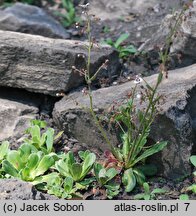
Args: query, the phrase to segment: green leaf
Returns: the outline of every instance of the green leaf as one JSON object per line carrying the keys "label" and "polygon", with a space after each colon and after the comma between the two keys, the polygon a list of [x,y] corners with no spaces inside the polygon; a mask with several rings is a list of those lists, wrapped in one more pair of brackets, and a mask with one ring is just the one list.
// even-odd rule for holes
{"label": "green leaf", "polygon": [[28,161],[29,156],[32,152],[36,152],[38,151],[33,145],[26,143],[22,144],[19,148],[20,156],[22,161],[25,163]]}
{"label": "green leaf", "polygon": [[65,177],[71,177],[71,175],[69,171],[69,169],[67,165],[67,163],[66,163],[62,160],[60,160],[56,162],[55,166],[59,173]]}
{"label": "green leaf", "polygon": [[145,193],[146,194],[150,194],[150,188],[148,183],[146,181],[143,185],[143,186]]}
{"label": "green leaf", "polygon": [[127,33],[123,33],[125,34],[121,34],[119,38],[118,38],[114,44],[114,47],[118,49],[122,42],[123,43],[129,36],[129,34]]}
{"label": "green leaf", "polygon": [[38,157],[37,153],[33,153],[29,156],[28,161],[26,166],[31,170],[31,171],[35,169],[37,166],[39,162],[39,155]]}
{"label": "green leaf", "polygon": [[4,172],[14,177],[18,177],[18,172],[16,168],[15,170],[15,168],[9,161],[5,160],[2,162],[2,168]]}
{"label": "green leaf", "polygon": [[56,140],[60,138],[64,132],[65,131],[60,131],[54,138],[54,140]]}
{"label": "green leaf", "polygon": [[107,38],[109,39],[105,39],[107,40],[102,43],[104,43],[109,44],[107,45],[113,46],[114,44],[113,40],[111,38]]}
{"label": "green leaf", "polygon": [[97,180],[98,182],[99,180],[99,174],[100,170],[104,167],[100,164],[99,163],[95,163],[94,166],[94,170],[95,176]]}
{"label": "green leaf", "polygon": [[43,145],[44,147],[44,145],[46,142],[47,134],[45,133],[43,133],[40,139],[40,140],[37,141],[37,142],[39,146],[40,149]]}
{"label": "green leaf", "polygon": [[42,175],[53,165],[54,165],[55,161],[53,157],[53,154],[51,154],[47,155],[43,156],[43,157],[39,163],[36,169],[32,171],[31,176],[35,178],[36,177]]}
{"label": "green leaf", "polygon": [[25,168],[21,170],[20,175],[21,175],[21,179],[25,181],[30,181],[34,179],[31,179],[30,174],[31,170],[27,167],[25,167]]}
{"label": "green leaf", "polygon": [[130,146],[128,133],[124,133],[122,137],[123,143],[122,151],[123,155],[123,156],[126,162],[130,149]]}
{"label": "green leaf", "polygon": [[167,190],[165,189],[158,188],[154,189],[151,193],[152,194],[163,194],[167,192]]}
{"label": "green leaf", "polygon": [[46,144],[48,153],[50,153],[52,151],[53,147],[54,139],[53,140],[54,134],[54,129],[50,128],[49,127],[47,131],[46,132],[46,136],[47,134],[46,139]]}
{"label": "green leaf", "polygon": [[140,185],[143,185],[146,179],[144,174],[139,170],[135,168],[134,167],[133,171],[135,175],[137,183]]}
{"label": "green leaf", "polygon": [[121,52],[127,54],[134,54],[138,51],[137,50],[133,45],[129,45],[131,46],[123,47],[121,50]]}
{"label": "green leaf", "polygon": [[7,154],[9,150],[9,142],[7,141],[3,141],[1,145],[0,146],[0,161],[4,159],[4,158]]}
{"label": "green leaf", "polygon": [[12,164],[14,168],[18,170],[18,171],[22,169],[24,166],[25,165],[21,159],[20,153],[18,152],[19,151],[14,150],[10,151],[7,155],[7,160]]}
{"label": "green leaf", "polygon": [[86,160],[85,159],[88,155],[89,153],[90,155],[90,151],[88,150],[84,151],[80,151],[78,152],[79,156],[82,160]]}
{"label": "green leaf", "polygon": [[30,132],[33,139],[34,141],[35,139],[35,143],[36,142],[40,140],[40,129],[38,125],[34,125],[33,127],[32,125]]}
{"label": "green leaf", "polygon": [[64,180],[64,188],[65,192],[69,194],[73,188],[73,182],[74,184],[73,178],[70,177],[66,177]]}
{"label": "green leaf", "polygon": [[89,177],[91,178],[87,178],[81,181],[80,182],[81,185],[86,186],[87,186],[93,182],[97,180],[96,179],[95,177]]}
{"label": "green leaf", "polygon": [[190,157],[190,160],[192,164],[196,167],[196,155],[194,155]]}
{"label": "green leaf", "polygon": [[88,154],[84,161],[83,165],[82,166],[82,171],[81,178],[83,178],[89,173],[92,168],[93,164],[94,164],[96,159],[96,155],[93,153],[89,153],[91,154]]}
{"label": "green leaf", "polygon": [[162,150],[166,147],[167,143],[166,141],[162,141],[162,142],[156,144],[150,148],[145,151],[144,152],[143,154],[136,159],[130,164],[128,165],[133,166],[136,164],[140,161],[158,152]]}
{"label": "green leaf", "polygon": [[106,173],[107,178],[107,182],[113,179],[118,173],[118,172],[115,168],[111,168],[107,170]]}
{"label": "green leaf", "polygon": [[151,195],[149,194],[144,194],[144,200],[151,200]]}
{"label": "green leaf", "polygon": [[67,157],[66,161],[70,168],[71,168],[72,164],[76,162],[75,161],[73,152],[69,151],[66,155],[66,159]]}
{"label": "green leaf", "polygon": [[181,200],[189,200],[189,196],[186,194],[181,194],[179,198]]}
{"label": "green leaf", "polygon": [[108,198],[111,199],[112,199],[119,194],[120,191],[118,190],[113,190],[107,189],[106,192]]}
{"label": "green leaf", "polygon": [[158,86],[161,82],[163,77],[163,73],[161,71],[158,76],[157,83]]}
{"label": "green leaf", "polygon": [[33,126],[37,125],[38,126],[41,128],[45,128],[47,125],[47,123],[45,121],[33,119],[33,120],[30,121],[32,125]]}
{"label": "green leaf", "polygon": [[128,192],[130,192],[135,188],[136,184],[136,180],[135,176],[133,172],[133,170],[134,169],[130,168],[126,170],[125,171],[123,175],[122,180],[122,181],[125,187],[125,191]]}
{"label": "green leaf", "polygon": [[45,175],[37,177],[36,177],[32,183],[34,185],[40,184],[45,182],[48,183],[56,179],[57,178],[59,178],[59,173],[55,172],[52,172],[52,173]]}
{"label": "green leaf", "polygon": [[74,180],[75,181],[82,180],[82,175],[81,177],[82,171],[82,165],[78,163],[74,163],[73,165],[72,163],[72,167],[70,171],[70,172]]}
{"label": "green leaf", "polygon": [[134,200],[140,200],[144,199],[145,194],[143,193],[139,193],[141,194],[138,194],[134,196]]}
{"label": "green leaf", "polygon": [[190,186],[187,188],[187,191],[191,191],[196,194],[196,184],[194,184]]}

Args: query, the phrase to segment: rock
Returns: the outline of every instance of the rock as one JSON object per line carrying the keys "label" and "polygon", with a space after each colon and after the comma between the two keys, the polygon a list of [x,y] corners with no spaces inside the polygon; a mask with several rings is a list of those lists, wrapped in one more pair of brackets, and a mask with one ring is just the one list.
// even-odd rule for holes
{"label": "rock", "polygon": [[[169,144],[159,155],[157,164],[159,165],[159,173],[169,178],[176,178],[191,173],[191,166],[189,162],[190,155],[195,147],[196,143],[194,136],[194,131],[196,119],[196,114],[194,110],[196,101],[196,93],[195,89],[196,77],[195,71],[196,69],[196,65],[191,65],[193,66],[172,71],[169,71],[169,79],[163,81],[158,92],[166,97],[165,103],[161,106],[162,110],[156,118],[153,126],[152,127],[150,138],[155,142],[161,140],[167,140]],[[90,114],[80,107],[85,107],[89,105],[89,100],[87,96],[83,96],[81,92],[76,92],[69,95],[58,102],[55,105],[53,113],[53,118],[57,126],[64,129],[69,134],[74,135],[76,139],[89,145],[89,148],[95,146],[103,151],[108,148],[103,139],[100,139],[100,134],[92,119]],[[114,101],[119,102],[123,101],[130,89],[135,84],[132,82],[128,82],[121,85],[97,90],[93,92],[94,104],[95,109],[99,112],[108,112],[108,109]],[[156,82],[157,75],[151,76],[145,79],[151,84]],[[119,143],[113,133],[112,136],[112,143]]]}
{"label": "rock", "polygon": [[183,5],[181,0],[175,0],[171,1],[167,0],[164,1],[160,0],[136,0],[138,1],[132,0],[126,0],[122,1],[114,0],[106,0],[108,1],[102,0],[98,1],[94,0],[92,0],[90,8],[92,13],[104,20],[107,19],[118,19],[121,17],[127,16],[133,13],[145,14],[153,10],[157,13],[160,12],[159,7],[160,9],[164,8],[167,12],[171,10],[173,8],[178,8]]}
{"label": "rock", "polygon": [[[178,26],[176,35],[175,33],[175,38],[173,38],[171,47],[170,48],[170,53],[172,57],[173,61],[174,67],[182,67],[190,65],[196,62],[196,55],[194,51],[196,47],[196,26],[195,28],[196,22],[196,6],[194,6],[194,8],[189,9],[185,14],[183,17],[183,22],[179,25]],[[146,51],[150,53],[155,51],[156,53],[155,47],[163,48],[164,47],[166,43],[166,39],[171,32],[171,25],[174,25],[176,17],[177,17],[179,13],[178,13],[174,15],[167,15],[163,21],[159,29],[152,35],[151,39],[150,39],[143,44],[139,49],[139,51]]]}
{"label": "rock", "polygon": [[[72,71],[72,65],[79,69],[84,69],[86,66],[86,57],[87,55],[86,42],[73,41],[58,39],[54,39],[19,33],[4,31],[0,31],[0,86],[6,86],[8,87],[25,89],[32,92],[36,92],[54,96],[58,93],[70,91],[72,89],[81,85],[84,81],[84,77],[82,77],[76,72]],[[111,78],[119,72],[119,66],[118,53],[108,46],[101,46],[99,47],[95,47],[91,54],[91,70],[93,74],[108,58],[109,62],[108,70],[102,70],[99,75]]]}
{"label": "rock", "polygon": [[70,38],[70,36],[62,26],[62,25],[53,18],[47,14],[44,10],[38,7],[20,3],[17,3],[12,6],[0,11],[0,29],[2,30],[13,31],[31,34],[38,35],[40,35],[53,38],[62,38],[66,39]]}
{"label": "rock", "polygon": [[54,196],[47,194],[42,193],[36,190],[36,188],[30,183],[26,182],[16,179],[0,179],[0,200],[57,200],[58,198]]}
{"label": "rock", "polygon": [[0,141],[6,140],[12,138],[13,140],[14,136],[17,139],[21,137],[26,129],[30,124],[30,120],[36,118],[37,115],[38,117],[39,109],[33,105],[29,105],[22,103],[14,101],[3,99],[0,98],[0,105],[1,103],[0,110]]}
{"label": "rock", "polygon": [[[110,38],[115,41],[123,33],[129,33],[130,35],[127,41],[128,44],[132,44],[137,47],[144,43],[152,37],[152,33],[156,32],[158,30],[163,19],[168,13],[173,13],[173,11],[182,8],[182,3],[187,1],[176,0],[172,1],[167,0],[163,1],[159,0],[149,0],[151,1],[143,0],[136,1],[134,0],[127,0],[123,1],[113,0],[102,0],[98,1],[92,0],[90,4],[90,8],[92,13],[101,18],[101,21],[92,28],[94,37],[104,39]],[[105,29],[108,30],[106,33]]]}

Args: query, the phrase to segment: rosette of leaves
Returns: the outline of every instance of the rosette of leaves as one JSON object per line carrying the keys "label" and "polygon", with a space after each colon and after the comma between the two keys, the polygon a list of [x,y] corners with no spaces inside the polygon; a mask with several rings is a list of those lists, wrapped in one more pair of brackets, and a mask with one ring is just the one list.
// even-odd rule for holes
{"label": "rosette of leaves", "polygon": [[141,193],[134,196],[134,199],[139,200],[152,200],[156,199],[156,195],[160,194],[164,194],[168,191],[167,190],[160,188],[156,188],[151,191],[150,192],[150,187],[148,183],[146,181],[143,185],[144,193]]}
{"label": "rosette of leaves", "polygon": [[100,187],[105,187],[106,189],[107,196],[110,200],[111,199],[115,196],[118,195],[120,186],[119,184],[115,183],[114,178],[118,175],[118,171],[114,168],[103,168],[105,167],[98,163],[95,163],[94,166],[94,173],[97,181]]}
{"label": "rosette of leaves", "polygon": [[161,82],[163,76],[161,72],[158,76],[157,81],[155,87],[151,86],[146,82],[146,87],[144,87],[147,93],[142,95],[145,99],[146,107],[142,109],[138,105],[136,99],[136,95],[137,83],[132,92],[131,98],[128,101],[128,102],[122,105],[114,116],[115,121],[120,128],[122,144],[120,148],[113,148],[112,152],[117,159],[123,164],[124,172],[122,179],[126,192],[131,192],[138,182],[141,186],[145,181],[145,176],[141,169],[137,169],[137,166],[144,164],[145,160],[150,156],[160,151],[166,147],[167,143],[168,142],[164,141],[158,142],[150,146],[147,145],[147,139],[149,135],[151,125],[157,113],[156,106],[159,101],[161,96],[156,94],[158,86]]}
{"label": "rosette of leaves", "polygon": [[55,167],[59,172],[62,176],[67,177],[71,177],[75,182],[79,182],[83,180],[86,176],[92,169],[94,162],[95,164],[96,157],[94,153],[91,153],[87,151],[88,152],[80,153],[80,154],[82,161],[82,163],[80,163],[75,160],[73,152],[68,152],[64,158],[56,162]]}
{"label": "rosette of leaves", "polygon": [[50,180],[47,184],[46,189],[48,194],[54,195],[60,198],[69,199],[71,199],[73,194],[75,193],[77,189],[75,188],[74,187],[74,182],[72,178],[70,177],[65,177],[64,179],[59,176],[56,176],[56,177]]}
{"label": "rosette of leaves", "polygon": [[29,181],[35,184],[41,183],[45,181],[46,177],[45,178],[40,178],[40,176],[44,176],[44,175],[55,163],[55,162],[58,158],[55,153],[51,153],[47,155],[45,155],[42,151],[38,151],[33,145],[28,144],[24,144],[20,146],[18,150],[10,150],[7,154],[6,159],[3,160],[2,165],[2,170],[7,174],[8,174],[13,177],[19,178],[25,181]]}
{"label": "rosette of leaves", "polygon": [[55,140],[59,138],[60,135],[61,137],[62,132],[61,132],[55,136],[54,135],[54,129],[52,128],[47,128],[46,130],[46,122],[38,120],[33,120],[31,121],[31,125],[26,131],[26,133],[30,135],[30,138],[28,138],[24,139],[24,142],[30,144],[34,146],[39,150],[43,151],[46,154],[48,154],[52,152],[53,151],[53,147],[54,141]]}

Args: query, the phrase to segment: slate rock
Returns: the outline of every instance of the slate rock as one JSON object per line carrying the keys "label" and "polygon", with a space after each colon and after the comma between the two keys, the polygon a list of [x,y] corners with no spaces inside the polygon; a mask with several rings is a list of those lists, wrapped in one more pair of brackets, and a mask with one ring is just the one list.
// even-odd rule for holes
{"label": "slate rock", "polygon": [[16,179],[0,179],[0,200],[57,200],[58,198],[54,196],[47,194],[42,193],[36,190],[35,185],[34,187],[31,183]]}
{"label": "slate rock", "polygon": [[109,19],[118,19],[118,18],[127,16],[134,13],[137,14],[138,12],[141,16],[142,15],[149,13],[149,12],[154,10],[155,13],[158,13],[163,9],[168,12],[172,10],[172,7],[176,9],[181,7],[182,5],[182,1],[180,0],[172,0],[174,1],[167,0],[161,1],[163,0],[136,0],[138,1],[132,0],[125,0],[121,1],[115,0],[106,0],[108,1],[103,0],[95,1],[97,0],[92,0],[90,6],[91,12],[97,16],[104,20]]}
{"label": "slate rock", "polygon": [[[71,40],[54,39],[38,36],[6,31],[0,31],[0,86],[24,89],[31,92],[42,93],[48,95],[56,96],[56,93],[67,92],[79,86],[84,83],[84,77],[80,76],[80,74],[72,70],[72,65],[79,69],[83,69],[86,67],[87,51],[86,47],[88,43]],[[118,53],[109,46],[101,46],[93,48],[91,55],[91,62],[90,69],[92,74],[96,72],[99,67],[108,59],[109,63],[107,70],[103,70],[99,73],[99,77],[107,77],[111,79],[119,73],[119,67],[120,65],[118,57]]]}
{"label": "slate rock", "polygon": [[[176,31],[175,37],[173,37],[171,46],[170,47],[171,62],[173,67],[181,67],[188,66],[195,63],[196,61],[196,55],[194,49],[195,51],[196,45],[196,10],[196,3],[193,8],[191,8],[185,12],[185,14],[182,18],[183,21],[177,26]],[[161,49],[165,47],[166,42],[167,38],[171,33],[171,26],[174,26],[176,18],[179,14],[179,12],[176,12],[178,13],[167,15],[165,18],[162,22],[159,29],[153,34],[151,38],[144,43],[139,49],[139,51],[147,51],[151,56],[153,52],[157,52],[155,48],[155,47],[159,47]]]}
{"label": "slate rock", "polygon": [[[159,168],[159,173],[165,176],[165,177],[174,179],[191,173],[191,166],[189,162],[189,159],[196,145],[195,132],[196,112],[194,111],[195,105],[196,93],[195,88],[196,84],[196,65],[191,65],[193,66],[172,71],[169,71],[169,79],[164,79],[159,89],[159,93],[166,97],[166,101],[161,105],[162,110],[156,118],[154,124],[152,125],[150,138],[152,139],[153,143],[162,140],[167,140],[169,144],[158,156],[155,161]],[[65,97],[54,105],[53,119],[58,127],[65,130],[68,133],[72,135],[81,142],[88,144],[89,148],[96,147],[103,151],[109,148],[108,147],[101,136],[91,116],[83,107],[89,107],[89,100],[87,96],[83,96],[81,92],[75,92]],[[100,89],[93,92],[94,103],[94,107],[98,114],[104,111],[107,113],[114,101],[118,103],[122,102],[126,97],[130,90],[135,84],[132,82],[128,82],[121,85]],[[145,79],[151,84],[155,83],[158,75],[153,75]],[[114,133],[109,135],[112,137],[111,142],[114,144],[120,144]]]}
{"label": "slate rock", "polygon": [[2,30],[13,31],[31,34],[38,35],[40,35],[53,38],[62,38],[66,39],[70,38],[70,36],[66,31],[62,25],[49,15],[42,9],[36,6],[29,5],[20,3],[17,3],[12,6],[0,11],[0,29]]}

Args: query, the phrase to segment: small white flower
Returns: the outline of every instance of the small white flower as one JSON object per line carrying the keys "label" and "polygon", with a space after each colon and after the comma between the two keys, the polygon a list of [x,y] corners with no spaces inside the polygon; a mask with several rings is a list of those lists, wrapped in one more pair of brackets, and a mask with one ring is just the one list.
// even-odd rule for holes
{"label": "small white flower", "polygon": [[113,85],[117,85],[119,83],[117,82],[113,82]]}
{"label": "small white flower", "polygon": [[89,3],[82,5],[80,4],[79,6],[82,8],[87,9],[90,4]]}
{"label": "small white flower", "polygon": [[134,81],[135,84],[138,84],[142,82],[144,80],[142,78],[137,75],[136,76],[136,77]]}
{"label": "small white flower", "polygon": [[139,101],[140,100],[142,96],[140,95],[142,94],[137,94],[136,97]]}

